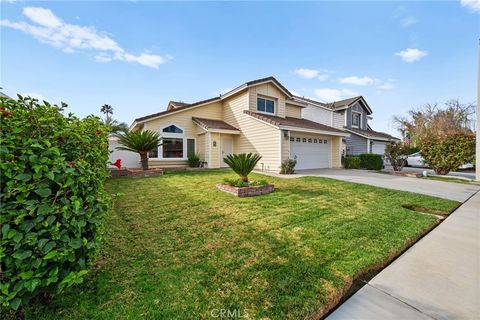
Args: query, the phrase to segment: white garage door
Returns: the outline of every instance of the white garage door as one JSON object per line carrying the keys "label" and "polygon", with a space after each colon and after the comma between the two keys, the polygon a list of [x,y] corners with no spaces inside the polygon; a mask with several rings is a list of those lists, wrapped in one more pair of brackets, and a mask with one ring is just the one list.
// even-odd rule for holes
{"label": "white garage door", "polygon": [[296,169],[303,169],[326,168],[330,167],[331,139],[304,137],[300,136],[292,136],[290,139],[290,157],[293,158],[296,156],[297,162]]}
{"label": "white garage door", "polygon": [[386,142],[380,142],[374,141],[372,145],[372,150],[370,151],[374,154],[384,155],[385,151]]}

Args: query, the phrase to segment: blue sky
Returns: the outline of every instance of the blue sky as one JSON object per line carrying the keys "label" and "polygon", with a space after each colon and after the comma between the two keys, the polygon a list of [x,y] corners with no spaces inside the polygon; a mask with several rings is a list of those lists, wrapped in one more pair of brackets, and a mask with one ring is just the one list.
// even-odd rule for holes
{"label": "blue sky", "polygon": [[35,95],[55,102],[64,101],[69,104],[69,110],[81,116],[99,113],[100,106],[106,103],[113,105],[115,118],[130,124],[134,118],[165,110],[168,100],[192,102],[212,97],[250,80],[272,75],[295,93],[323,101],[363,94],[374,111],[372,125],[375,130],[396,133],[392,123],[392,115],[403,115],[411,108],[431,102],[444,102],[453,97],[470,103],[476,100],[478,47],[480,30],[480,2],[476,0],[464,0],[456,2],[246,2],[209,3],[179,2],[47,2],[1,1],[1,58],[0,85],[8,95],[13,96],[17,93]]}

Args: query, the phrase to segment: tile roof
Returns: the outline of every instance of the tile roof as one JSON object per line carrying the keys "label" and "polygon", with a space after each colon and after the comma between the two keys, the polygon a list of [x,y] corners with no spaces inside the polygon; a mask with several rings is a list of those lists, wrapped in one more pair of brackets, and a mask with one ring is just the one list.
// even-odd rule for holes
{"label": "tile roof", "polygon": [[208,129],[212,129],[231,130],[235,130],[239,131],[238,129],[221,120],[209,119],[194,117],[192,117],[192,120],[197,123],[201,126]]}
{"label": "tile roof", "polygon": [[325,125],[305,119],[294,118],[290,117],[283,118],[271,115],[262,114],[246,110],[244,110],[244,113],[259,119],[266,122],[270,123],[276,126],[282,126],[295,127],[304,129],[308,129],[324,131],[328,131],[338,133],[346,133],[345,131],[341,130]]}
{"label": "tile roof", "polygon": [[401,140],[384,132],[379,132],[372,130],[366,130],[351,128],[350,128],[346,130],[348,130],[358,134],[361,135],[371,138],[391,139],[394,140]]}

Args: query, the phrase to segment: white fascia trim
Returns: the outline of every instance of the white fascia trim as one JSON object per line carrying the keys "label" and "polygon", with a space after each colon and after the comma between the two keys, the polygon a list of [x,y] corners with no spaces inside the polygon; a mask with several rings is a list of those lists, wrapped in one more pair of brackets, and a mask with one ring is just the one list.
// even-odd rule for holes
{"label": "white fascia trim", "polygon": [[245,84],[242,85],[222,95],[220,95],[220,99],[222,99],[222,100],[243,90],[247,88],[247,85]]}
{"label": "white fascia trim", "polygon": [[248,116],[253,119],[262,123],[270,126],[277,129],[280,129],[280,127],[268,122],[262,120],[258,118],[248,114],[245,114]]}
{"label": "white fascia trim", "polygon": [[343,133],[328,131],[321,130],[302,128],[286,126],[280,126],[279,128],[283,130],[285,130],[301,132],[315,133],[320,134],[333,136],[348,137],[351,135],[347,133]]}

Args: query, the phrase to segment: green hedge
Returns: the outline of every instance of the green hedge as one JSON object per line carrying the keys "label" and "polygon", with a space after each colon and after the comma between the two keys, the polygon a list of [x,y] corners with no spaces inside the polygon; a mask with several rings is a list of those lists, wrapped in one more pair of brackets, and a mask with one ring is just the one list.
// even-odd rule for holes
{"label": "green hedge", "polygon": [[361,154],[359,155],[360,161],[360,167],[364,169],[371,170],[381,170],[383,167],[383,160],[381,155],[375,154],[371,154],[367,153],[365,154]]}
{"label": "green hedge", "polygon": [[356,156],[347,156],[343,158],[343,163],[345,168],[348,169],[359,169],[360,167],[361,162],[360,157]]}
{"label": "green hedge", "polygon": [[0,97],[1,122],[0,147],[1,210],[0,215],[1,305],[3,310],[17,309],[39,293],[54,293],[80,282],[94,260],[100,241],[100,233],[104,216],[110,205],[110,198],[103,187],[108,174],[106,167],[108,160],[108,132],[98,117],[90,116],[80,120],[71,114],[63,115],[65,104],[60,107],[52,106],[45,102],[40,105],[36,99],[18,97],[18,101]]}

